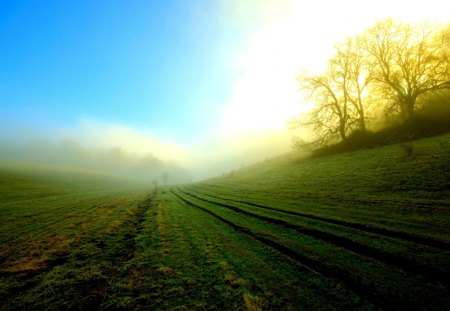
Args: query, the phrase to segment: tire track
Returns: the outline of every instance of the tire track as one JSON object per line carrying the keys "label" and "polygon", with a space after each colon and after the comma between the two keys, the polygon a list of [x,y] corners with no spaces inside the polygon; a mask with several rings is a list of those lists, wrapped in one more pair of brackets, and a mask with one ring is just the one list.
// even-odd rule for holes
{"label": "tire track", "polygon": [[296,216],[338,225],[380,235],[404,240],[430,247],[437,248],[447,251],[450,251],[450,243],[443,241],[421,236],[412,235],[406,232],[396,231],[383,228],[377,227],[335,219],[292,211],[277,208],[255,203],[249,201],[224,198],[205,193],[189,188],[192,191],[213,198],[228,201],[244,204],[265,209]]}
{"label": "tire track", "polygon": [[247,235],[263,244],[267,247],[271,248],[281,253],[303,266],[327,278],[331,277],[362,298],[368,301],[379,308],[384,309],[391,309],[396,307],[409,309],[405,304],[412,304],[408,306],[413,308],[413,303],[411,302],[398,301],[398,298],[393,296],[388,299],[386,293],[378,294],[374,292],[373,287],[358,280],[350,277],[346,271],[328,266],[319,261],[310,258],[294,250],[268,238],[260,235],[244,227],[238,225],[213,212],[190,201],[185,198],[171,189],[172,194],[186,204],[203,211],[227,225],[236,231]]}
{"label": "tire track", "polygon": [[346,249],[350,251],[377,261],[393,266],[413,275],[420,275],[430,280],[440,282],[446,284],[450,284],[450,275],[449,271],[440,270],[429,267],[423,265],[392,254],[360,243],[345,237],[339,236],[328,232],[307,228],[279,219],[269,217],[246,211],[234,206],[205,199],[179,189],[177,190],[182,193],[202,201],[230,209],[236,212],[266,221],[295,231],[323,241]]}

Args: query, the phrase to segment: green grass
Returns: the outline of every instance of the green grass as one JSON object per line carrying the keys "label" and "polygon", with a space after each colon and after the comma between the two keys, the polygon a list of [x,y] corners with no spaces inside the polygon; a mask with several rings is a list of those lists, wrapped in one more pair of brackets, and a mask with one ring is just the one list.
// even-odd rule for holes
{"label": "green grass", "polygon": [[407,157],[399,144],[322,158],[312,158],[294,163],[286,158],[259,164],[237,172],[228,177],[212,180],[196,185],[197,189],[203,189],[225,198],[241,199],[264,205],[273,205],[281,209],[292,210],[359,223],[406,231],[450,242],[448,231],[450,224],[448,213],[450,205],[450,135],[413,142],[414,150],[412,157]]}
{"label": "green grass", "polygon": [[0,203],[13,201],[34,199],[67,194],[93,192],[100,190],[122,189],[127,188],[132,189],[142,187],[142,182],[117,176],[103,174],[96,172],[49,165],[30,163],[10,162],[0,162]]}
{"label": "green grass", "polygon": [[450,310],[450,134],[413,142],[413,152],[409,156],[399,144],[328,157],[297,160],[293,154],[270,160],[240,170],[226,176],[198,183],[154,191],[132,181],[86,172],[12,164],[0,165],[0,309],[5,310],[49,310],[72,309],[131,310],[209,310],[213,309],[260,310],[409,310]]}

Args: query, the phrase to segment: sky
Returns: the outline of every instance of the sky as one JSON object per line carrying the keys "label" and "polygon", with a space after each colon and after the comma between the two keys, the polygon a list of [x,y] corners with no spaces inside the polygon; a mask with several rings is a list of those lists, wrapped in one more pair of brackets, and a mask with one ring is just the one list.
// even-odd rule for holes
{"label": "sky", "polygon": [[[287,121],[294,115],[304,113],[311,106],[302,102],[295,78],[304,68],[317,73],[324,67],[335,43],[366,28],[382,18],[392,17],[411,22],[426,20],[448,23],[450,19],[450,1],[437,0],[419,1],[320,0],[316,1],[292,0],[86,0],[66,0],[0,0],[0,143],[23,144],[33,140],[63,141],[71,140],[88,149],[103,150],[119,147],[133,154],[144,156],[148,154],[192,168],[207,164],[213,166],[252,152],[262,158],[288,151],[291,147]],[[229,165],[241,165],[258,159],[245,157]]]}

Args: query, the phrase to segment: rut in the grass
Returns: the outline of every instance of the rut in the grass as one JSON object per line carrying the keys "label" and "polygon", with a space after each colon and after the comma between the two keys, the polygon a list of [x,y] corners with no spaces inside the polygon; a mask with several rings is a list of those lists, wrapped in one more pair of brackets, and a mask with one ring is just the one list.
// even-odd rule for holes
{"label": "rut in the grass", "polygon": [[[414,274],[418,274],[428,279],[446,284],[450,284],[450,271],[441,270],[426,266],[422,264],[405,259],[399,254],[394,255],[347,238],[330,233],[315,229],[305,228],[298,224],[295,224],[276,218],[269,217],[244,210],[231,204],[210,200],[192,193],[192,191],[188,192],[184,191],[178,187],[178,191],[193,198],[229,209],[242,214],[256,218],[294,230],[301,234],[305,234],[314,238],[342,247],[351,251],[398,268],[406,272]],[[207,196],[209,195],[196,191],[196,193]],[[226,201],[231,203],[229,199]]]}
{"label": "rut in the grass", "polygon": [[386,229],[387,228],[376,227],[364,224],[344,221],[344,220],[328,218],[320,216],[292,211],[251,202],[247,200],[228,199],[195,190],[199,194],[213,198],[230,202],[239,203],[264,209],[301,217],[320,221],[332,224],[340,225],[345,227],[352,228],[367,232],[404,240],[423,245],[441,249],[446,251],[450,251],[450,243],[443,241],[421,236],[413,235],[408,233]]}

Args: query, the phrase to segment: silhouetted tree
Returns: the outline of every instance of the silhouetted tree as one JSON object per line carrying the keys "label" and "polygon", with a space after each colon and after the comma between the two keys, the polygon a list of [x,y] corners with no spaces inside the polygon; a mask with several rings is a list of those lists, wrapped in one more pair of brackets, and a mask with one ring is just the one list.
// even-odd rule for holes
{"label": "silhouetted tree", "polygon": [[308,94],[309,98],[313,98],[316,105],[306,120],[297,123],[297,125],[311,127],[319,135],[322,142],[329,141],[338,136],[341,140],[345,140],[350,132],[357,129],[362,131],[366,131],[366,114],[367,104],[364,100],[364,96],[371,81],[373,76],[373,70],[367,66],[366,55],[361,52],[359,39],[353,38],[348,38],[345,42],[335,46],[335,53],[329,62],[326,72],[321,75],[309,75],[306,73],[298,77],[300,88]]}
{"label": "silhouetted tree", "polygon": [[325,142],[331,140],[337,136],[344,140],[346,139],[349,128],[349,122],[348,99],[340,88],[339,82],[336,81],[336,72],[332,66],[329,66],[327,73],[320,75],[309,75],[305,73],[297,78],[303,91],[307,92],[310,98],[314,99],[316,105],[305,121],[299,122],[297,126],[307,126],[312,128],[319,136],[321,141]]}
{"label": "silhouetted tree", "polygon": [[373,78],[373,68],[368,65],[367,59],[368,55],[362,50],[362,42],[360,38],[349,38],[343,43],[337,44],[335,47],[336,53],[331,59],[330,63],[336,73],[334,78],[343,95],[350,105],[349,110],[349,122],[361,131],[366,132],[366,112],[369,104],[365,98],[367,94],[369,85]]}
{"label": "silhouetted tree", "polygon": [[365,50],[371,55],[370,65],[376,70],[373,77],[376,82],[379,97],[388,103],[388,113],[398,112],[403,119],[411,118],[414,114],[418,97],[426,93],[434,92],[443,89],[450,88],[450,77],[449,44],[448,34],[439,28],[427,23],[413,25],[397,22],[392,19],[386,19],[378,23],[364,33]]}
{"label": "silhouetted tree", "polygon": [[306,118],[295,120],[290,124],[294,128],[306,126],[312,128],[318,136],[321,143],[335,140],[339,137],[343,142],[352,131],[359,130],[365,133],[367,126],[367,113],[372,102],[380,102],[386,110],[386,115],[398,115],[404,120],[413,117],[419,97],[450,88],[450,24],[445,28],[425,23],[412,25],[398,22],[387,18],[367,30],[362,34],[335,45],[335,53],[330,59],[324,73],[317,75],[303,74],[298,77],[301,90],[314,100],[315,107]]}

